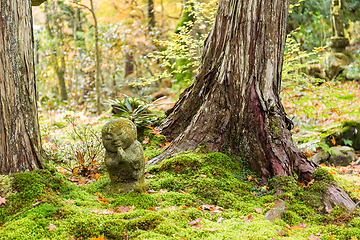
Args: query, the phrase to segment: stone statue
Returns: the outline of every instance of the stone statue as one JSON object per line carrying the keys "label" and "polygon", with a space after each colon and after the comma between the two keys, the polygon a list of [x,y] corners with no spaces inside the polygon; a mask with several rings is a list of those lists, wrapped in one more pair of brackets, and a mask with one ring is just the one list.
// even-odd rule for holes
{"label": "stone statue", "polygon": [[113,187],[120,192],[129,191],[134,191],[143,192],[148,189],[149,185],[144,179],[145,161],[144,153],[141,145],[139,141],[137,141],[137,130],[135,124],[129,120],[124,118],[121,118],[107,122],[102,129],[102,138],[103,144],[106,150],[105,157],[105,164]]}
{"label": "stone statue", "polygon": [[333,35],[330,40],[330,44],[329,45],[334,53],[340,53],[345,51],[346,46],[350,45],[349,44],[349,40],[345,37],[344,28],[344,16],[343,12],[344,0],[331,0],[331,17],[332,35]]}
{"label": "stone statue", "polygon": [[344,25],[343,6],[343,0],[331,0],[331,20],[332,30],[333,36],[338,37],[344,37]]}

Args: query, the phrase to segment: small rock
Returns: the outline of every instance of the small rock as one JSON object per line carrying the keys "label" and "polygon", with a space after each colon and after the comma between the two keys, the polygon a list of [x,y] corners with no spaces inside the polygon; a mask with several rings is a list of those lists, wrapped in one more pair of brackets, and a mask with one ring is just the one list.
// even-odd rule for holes
{"label": "small rock", "polygon": [[331,150],[336,154],[329,154],[328,152],[322,151],[316,154],[309,159],[318,165],[323,164],[333,164],[336,166],[346,166],[350,164],[350,162],[356,161],[355,156],[355,152],[353,148],[345,146],[340,146],[342,147],[331,147]]}
{"label": "small rock", "polygon": [[335,155],[331,154],[329,160],[328,158],[328,162],[329,164],[333,164],[336,166],[346,166],[350,164],[350,162],[352,162],[356,160],[355,157],[355,152],[353,148],[345,146],[340,146],[342,147],[334,147],[330,148],[337,154]]}
{"label": "small rock", "polygon": [[322,151],[320,152],[319,152],[312,156],[309,160],[310,160],[317,164],[317,165],[321,165],[320,164],[325,162],[326,161],[327,161],[330,156],[330,154],[328,152]]}
{"label": "small rock", "polygon": [[283,201],[279,200],[275,200],[275,206],[268,211],[265,215],[265,219],[273,222],[276,219],[281,219],[281,218],[283,214],[286,209],[285,203]]}

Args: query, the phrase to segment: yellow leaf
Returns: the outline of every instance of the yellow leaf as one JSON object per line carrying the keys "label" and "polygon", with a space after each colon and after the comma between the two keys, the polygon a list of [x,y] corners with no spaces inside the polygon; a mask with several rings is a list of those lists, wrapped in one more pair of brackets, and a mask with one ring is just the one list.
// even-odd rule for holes
{"label": "yellow leaf", "polygon": [[90,240],[105,240],[104,235],[103,233],[103,235],[97,238],[90,238]]}
{"label": "yellow leaf", "polygon": [[336,144],[336,140],[335,139],[333,135],[331,141],[334,146]]}

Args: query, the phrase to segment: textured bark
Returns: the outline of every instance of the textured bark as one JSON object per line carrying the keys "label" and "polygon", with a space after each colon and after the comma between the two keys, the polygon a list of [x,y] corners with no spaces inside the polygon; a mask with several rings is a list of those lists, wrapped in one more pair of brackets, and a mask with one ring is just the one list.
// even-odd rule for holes
{"label": "textured bark", "polygon": [[0,174],[9,174],[43,167],[41,163],[41,146],[39,126],[35,99],[36,93],[35,85],[34,48],[32,25],[31,0],[0,0],[0,9],[1,13],[0,18]]}
{"label": "textured bark", "polygon": [[148,26],[149,30],[153,29],[155,26],[155,16],[154,11],[155,13],[154,8],[154,0],[147,0],[147,16]]}
{"label": "textured bark", "polygon": [[134,72],[134,65],[133,60],[134,62],[134,57],[132,53],[126,53],[125,58],[125,69],[124,78],[128,77],[130,75]]}
{"label": "textured bark", "polygon": [[281,0],[270,0],[266,1],[258,0],[220,0],[216,19],[211,32],[205,44],[202,62],[202,67],[195,81],[182,95],[161,126],[163,133],[169,138],[174,140],[165,152],[148,163],[152,165],[158,163],[168,156],[180,151],[194,149],[201,146],[207,151],[225,151],[243,157],[254,171],[261,173],[265,183],[270,176],[277,175],[286,175],[293,176],[295,172],[302,181],[311,181],[315,167],[299,150],[293,142],[289,130],[292,124],[287,117],[279,96],[282,66],[282,60],[285,43],[289,1]]}

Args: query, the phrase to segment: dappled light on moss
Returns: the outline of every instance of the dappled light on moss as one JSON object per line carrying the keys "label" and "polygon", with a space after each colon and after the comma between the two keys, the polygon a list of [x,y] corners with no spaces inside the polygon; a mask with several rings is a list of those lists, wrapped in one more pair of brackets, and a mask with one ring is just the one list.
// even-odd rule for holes
{"label": "dappled light on moss", "polygon": [[[0,207],[1,224],[8,223],[0,229],[0,239],[37,239],[41,238],[56,239],[84,239],[95,238],[103,235],[107,239],[206,239],[210,240],[225,239],[264,239],[279,238],[279,231],[284,233],[284,239],[293,239],[306,240],[311,234],[315,235],[319,233],[322,239],[328,239],[328,233],[332,232],[336,239],[348,240],[351,235],[360,238],[360,224],[356,210],[351,214],[337,207],[326,214],[322,202],[322,193],[329,183],[333,183],[336,176],[326,168],[317,170],[314,175],[316,180],[307,186],[300,185],[293,177],[279,176],[272,178],[269,184],[270,189],[261,185],[261,181],[240,163],[221,153],[196,154],[187,152],[176,156],[148,169],[146,177],[150,182],[150,190],[144,194],[129,192],[120,194],[111,192],[108,187],[110,180],[107,174],[86,185],[76,185],[70,182],[62,175],[53,170],[38,170],[32,173],[15,174],[10,184],[16,191],[9,195],[8,200],[11,204],[11,208]],[[286,209],[281,219],[276,219],[273,223],[265,219],[264,214],[272,208],[276,199],[284,201]],[[12,217],[38,201],[55,198],[53,201],[43,203],[23,213],[10,222]],[[225,209],[217,213],[200,207],[207,204]],[[192,227],[187,223],[200,219],[198,228]],[[120,206],[132,208],[125,212],[115,212]],[[98,200],[99,193],[108,200],[104,202]],[[55,230],[49,231],[49,223],[56,226]],[[306,227],[302,228],[293,227],[304,223]]]}

